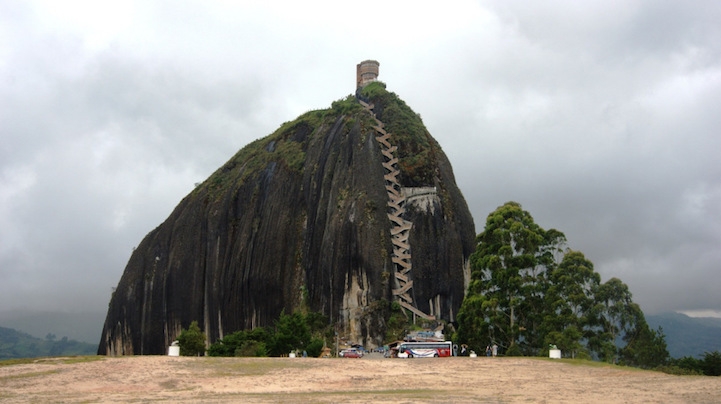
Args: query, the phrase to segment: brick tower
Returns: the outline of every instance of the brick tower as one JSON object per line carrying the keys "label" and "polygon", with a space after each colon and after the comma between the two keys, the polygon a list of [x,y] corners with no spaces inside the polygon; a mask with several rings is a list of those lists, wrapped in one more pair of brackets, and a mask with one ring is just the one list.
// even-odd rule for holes
{"label": "brick tower", "polygon": [[361,88],[370,83],[371,82],[376,81],[379,73],[379,62],[374,60],[365,60],[357,65],[357,88]]}

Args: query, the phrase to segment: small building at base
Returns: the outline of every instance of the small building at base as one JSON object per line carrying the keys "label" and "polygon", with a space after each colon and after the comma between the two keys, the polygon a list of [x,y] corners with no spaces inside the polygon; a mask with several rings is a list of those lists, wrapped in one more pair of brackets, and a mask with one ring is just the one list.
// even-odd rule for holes
{"label": "small building at base", "polygon": [[180,348],[179,343],[176,339],[168,348],[168,356],[180,356]]}

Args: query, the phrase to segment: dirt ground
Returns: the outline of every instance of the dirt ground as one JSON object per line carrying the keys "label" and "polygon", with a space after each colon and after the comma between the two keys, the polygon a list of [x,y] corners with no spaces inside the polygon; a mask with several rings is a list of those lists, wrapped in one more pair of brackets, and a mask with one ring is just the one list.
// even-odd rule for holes
{"label": "dirt ground", "polygon": [[0,366],[0,403],[44,402],[144,402],[155,401],[216,403],[221,402],[265,403],[269,402],[418,403],[478,403],[546,402],[551,403],[702,403],[721,402],[721,377],[679,376],[602,364],[534,358],[468,358],[385,359],[377,353],[360,359],[268,358],[200,358],[157,356],[56,358],[39,359],[31,363]]}

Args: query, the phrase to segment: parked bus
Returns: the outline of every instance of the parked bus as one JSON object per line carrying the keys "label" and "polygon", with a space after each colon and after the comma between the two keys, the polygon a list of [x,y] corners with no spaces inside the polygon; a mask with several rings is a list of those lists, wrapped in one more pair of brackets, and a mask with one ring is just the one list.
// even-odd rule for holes
{"label": "parked bus", "polygon": [[437,342],[404,342],[399,345],[397,357],[402,358],[427,357],[449,357],[453,355],[452,345],[452,341],[441,341]]}

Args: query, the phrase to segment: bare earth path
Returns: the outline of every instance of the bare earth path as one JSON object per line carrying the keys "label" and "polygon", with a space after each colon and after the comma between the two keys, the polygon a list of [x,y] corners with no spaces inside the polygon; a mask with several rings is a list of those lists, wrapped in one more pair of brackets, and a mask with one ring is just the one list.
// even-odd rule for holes
{"label": "bare earth path", "polygon": [[0,403],[43,402],[238,402],[255,403],[278,402],[408,403],[473,402],[504,403],[525,402],[572,403],[702,403],[721,402],[721,377],[679,376],[607,365],[532,358],[466,358],[386,359],[372,356],[359,359],[263,358],[198,358],[153,356],[81,358],[59,358],[41,359],[34,363],[0,366]]}

